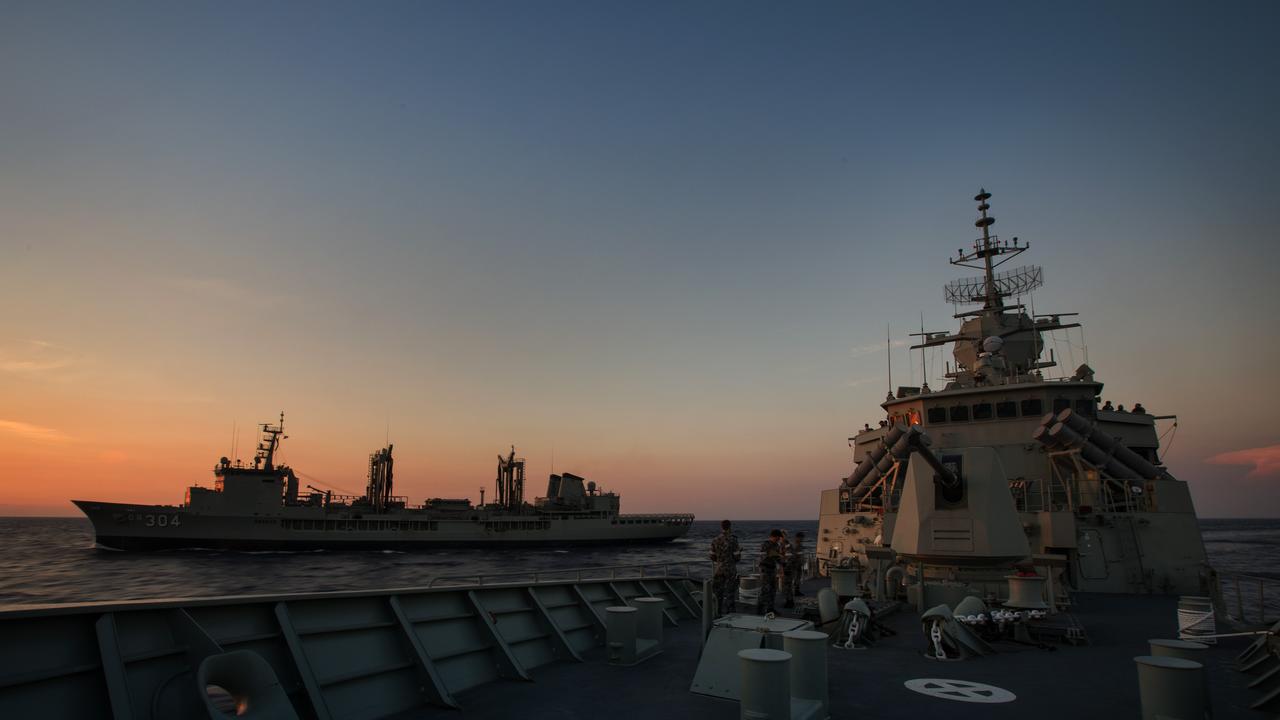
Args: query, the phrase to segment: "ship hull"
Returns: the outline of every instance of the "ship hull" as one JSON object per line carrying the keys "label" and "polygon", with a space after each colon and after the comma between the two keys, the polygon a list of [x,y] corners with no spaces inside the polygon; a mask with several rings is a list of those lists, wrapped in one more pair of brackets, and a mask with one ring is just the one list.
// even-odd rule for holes
{"label": "ship hull", "polygon": [[467,547],[551,547],[665,543],[686,535],[693,517],[686,515],[654,515],[578,516],[571,514],[516,514],[488,511],[436,514],[410,511],[380,514],[323,514],[319,508],[285,508],[277,515],[217,515],[196,513],[182,507],[137,505],[88,501],[74,501],[94,526],[95,544],[106,549],[134,551],[201,548],[256,551],[359,550],[404,550]]}
{"label": "ship hull", "polygon": [[342,551],[358,551],[385,550],[408,551],[425,549],[488,548],[530,548],[666,544],[680,536],[673,535],[664,537],[642,538],[601,538],[577,540],[539,539],[505,540],[446,540],[434,539],[412,540],[365,540],[345,541],[324,539],[310,540],[247,540],[235,538],[208,539],[156,538],[133,536],[95,536],[95,545],[103,549],[130,551],[149,551],[187,549],[299,552],[319,550]]}

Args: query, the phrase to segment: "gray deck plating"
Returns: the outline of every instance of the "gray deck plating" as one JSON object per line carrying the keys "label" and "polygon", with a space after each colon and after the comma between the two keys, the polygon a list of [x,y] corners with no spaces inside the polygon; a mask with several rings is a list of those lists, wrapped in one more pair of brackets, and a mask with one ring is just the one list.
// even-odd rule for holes
{"label": "gray deck plating", "polygon": [[[456,715],[459,706],[468,717],[595,718],[605,713],[627,718],[659,708],[666,718],[737,718],[737,704],[688,692],[700,651],[699,624],[689,618],[697,604],[684,577],[665,577],[554,583],[46,606],[0,612],[0,717],[85,718],[150,718],[191,716],[200,711],[191,679],[200,657],[220,650],[251,649],[272,664],[302,718],[411,718]],[[1174,636],[1176,600],[1170,597],[1075,595],[1077,617],[1088,629],[1093,645],[1049,650],[1004,644],[997,655],[953,664],[925,660],[918,619],[906,612],[886,620],[899,634],[862,651],[829,650],[832,717],[917,718],[945,714],[949,717],[1078,718],[1083,714],[1134,718],[1139,712],[1134,656],[1147,653],[1147,639]],[[670,617],[663,654],[636,667],[608,666],[603,647],[603,608],[620,599],[664,597]],[[1246,677],[1230,669],[1245,640],[1224,641],[1206,654],[1216,718],[1252,717]],[[905,689],[904,680],[936,676],[986,683],[1013,691],[1018,699],[1005,705],[971,705],[927,697]]]}
{"label": "gray deck plating", "polygon": [[[1148,654],[1147,639],[1176,636],[1176,598],[1159,596],[1078,595],[1076,616],[1089,628],[1092,645],[1045,650],[1002,643],[996,656],[943,664],[923,657],[924,640],[915,614],[902,612],[886,619],[899,634],[862,651],[828,651],[832,717],[916,720],[929,717],[1078,720],[1082,717],[1132,718],[1141,716],[1134,656]],[[610,707],[609,714],[622,718],[659,713],[665,720],[738,718],[738,703],[690,693],[687,686],[696,668],[701,647],[697,628],[687,623],[667,633],[663,654],[632,669],[606,665],[601,649],[587,654],[583,665],[552,664],[534,674],[534,682],[523,685],[505,684],[462,695],[467,718],[504,718],[516,713],[530,720],[574,720],[601,717],[601,707]],[[1257,698],[1245,688],[1253,678],[1233,671],[1233,658],[1248,642],[1234,638],[1208,650],[1207,669],[1215,718],[1264,718],[1247,707]],[[952,678],[990,684],[1012,691],[1018,699],[1004,705],[970,704],[927,697],[906,689],[905,680],[924,677]]]}
{"label": "gray deck plating", "polygon": [[66,605],[10,609],[0,614],[0,718],[159,718],[196,716],[204,711],[192,678],[203,657],[230,650],[253,650],[272,666],[301,717],[338,718],[421,717],[435,710],[453,712],[461,693],[501,681],[528,682],[533,671],[555,662],[580,664],[583,654],[603,642],[602,608],[639,597],[662,597],[672,625],[698,607],[686,577],[645,577],[528,584]]}

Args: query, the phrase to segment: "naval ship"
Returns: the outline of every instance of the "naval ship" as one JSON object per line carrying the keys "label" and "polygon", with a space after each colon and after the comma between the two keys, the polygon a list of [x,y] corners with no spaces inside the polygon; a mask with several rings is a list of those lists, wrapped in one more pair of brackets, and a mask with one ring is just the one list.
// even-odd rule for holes
{"label": "naval ship", "polygon": [[[596,567],[541,578],[531,573],[433,580],[413,588],[0,607],[0,718],[300,718],[642,718],[814,720],[861,717],[912,720],[923,717],[1076,720],[1081,717],[1262,718],[1280,714],[1280,627],[1258,593],[1257,615],[1246,625],[1243,604],[1230,616],[1204,552],[1188,490],[1161,462],[1155,424],[1161,417],[1099,403],[1103,387],[1087,364],[1058,380],[1043,375],[1058,359],[1042,357],[1045,333],[1068,328],[1064,314],[1039,316],[1016,300],[1042,281],[1040,269],[996,270],[1027,247],[990,234],[989,193],[978,194],[982,238],[952,262],[979,265],[984,275],[947,286],[948,300],[981,307],[958,315],[959,333],[924,333],[918,347],[956,346],[945,388],[901,388],[883,403],[884,419],[853,438],[857,466],[838,486],[821,494],[820,541],[796,608],[752,608],[745,591],[770,581],[743,562],[737,606],[715,609],[710,564]],[[391,507],[389,459],[363,500],[293,495],[291,472],[272,465],[271,442],[254,469],[220,463],[223,493],[246,493],[235,506],[261,534],[241,528],[235,536],[273,542],[297,534],[444,533],[446,510]],[[600,512],[586,501],[600,495],[554,476],[547,496],[573,498],[522,508],[514,454],[499,461],[499,499],[458,513],[460,523],[529,522],[548,514]],[[102,537],[161,538],[218,511],[216,490],[193,493],[187,506],[167,509],[82,503]],[[360,528],[375,517],[378,522],[439,522],[438,528]],[[1217,633],[1214,619],[1234,625]]]}
{"label": "naval ship", "polygon": [[1061,361],[1051,348],[1045,357],[1045,335],[1080,327],[1073,313],[1036,313],[1022,301],[1043,284],[1043,269],[1034,265],[998,270],[1028,250],[1030,243],[1002,239],[991,232],[990,192],[976,194],[980,237],[949,260],[951,264],[981,270],[983,275],[948,282],[943,291],[961,325],[957,332],[919,332],[917,351],[952,346],[953,362],[947,362],[944,388],[900,386],[882,402],[883,417],[848,440],[856,463],[851,474],[821,496],[818,548],[824,567],[855,566],[870,571],[925,578],[921,591],[952,587],[958,594],[972,581],[999,580],[1013,559],[1033,558],[1059,582],[1058,591],[1208,595],[1214,583],[1187,483],[1172,476],[1160,458],[1157,421],[1176,421],[1174,414],[1151,414],[1139,403],[1129,408],[1104,400],[1103,384],[1087,362],[1051,378],[1044,374]]}
{"label": "naval ship", "polygon": [[394,464],[392,444],[370,455],[366,492],[361,496],[340,495],[308,485],[304,494],[296,471],[275,461],[284,433],[284,413],[277,424],[261,424],[262,437],[251,465],[223,457],[213,469],[214,487],[190,486],[181,505],[141,505],[84,500],[71,501],[92,521],[97,547],[118,550],[146,550],[184,548],[251,550],[368,549],[407,549],[426,547],[560,546],[594,544],[661,543],[686,535],[694,518],[689,514],[621,514],[619,494],[602,491],[595,482],[570,473],[550,474],[546,495],[529,503],[524,500],[525,460],[511,453],[498,456],[494,501],[475,504],[469,499],[433,498],[412,507],[406,497],[394,495]]}

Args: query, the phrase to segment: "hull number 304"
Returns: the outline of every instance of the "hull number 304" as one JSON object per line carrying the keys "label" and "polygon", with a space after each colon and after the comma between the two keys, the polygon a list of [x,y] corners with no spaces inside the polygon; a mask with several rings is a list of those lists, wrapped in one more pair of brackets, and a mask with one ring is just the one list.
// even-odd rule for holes
{"label": "hull number 304", "polygon": [[180,515],[176,514],[148,514],[140,514],[139,517],[143,522],[146,527],[179,527],[181,523]]}

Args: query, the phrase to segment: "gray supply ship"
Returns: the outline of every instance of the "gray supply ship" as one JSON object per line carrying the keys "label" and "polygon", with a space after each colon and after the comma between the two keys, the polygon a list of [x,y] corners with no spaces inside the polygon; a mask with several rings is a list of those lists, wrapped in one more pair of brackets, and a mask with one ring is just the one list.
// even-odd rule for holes
{"label": "gray supply ship", "polygon": [[524,501],[525,461],[512,452],[498,458],[493,502],[475,505],[468,499],[432,498],[420,506],[410,506],[407,497],[393,495],[394,463],[391,445],[370,455],[367,489],[362,496],[337,495],[310,485],[302,493],[298,476],[292,468],[274,463],[284,432],[283,412],[277,425],[262,424],[262,437],[251,467],[224,457],[214,469],[214,487],[189,486],[182,505],[142,505],[80,500],[73,501],[93,524],[97,546],[120,550],[195,548],[250,550],[361,549],[408,549],[418,547],[554,546],[666,542],[687,534],[694,517],[689,514],[621,514],[619,494],[601,491],[594,482],[570,473],[550,475],[546,496],[529,503]]}

